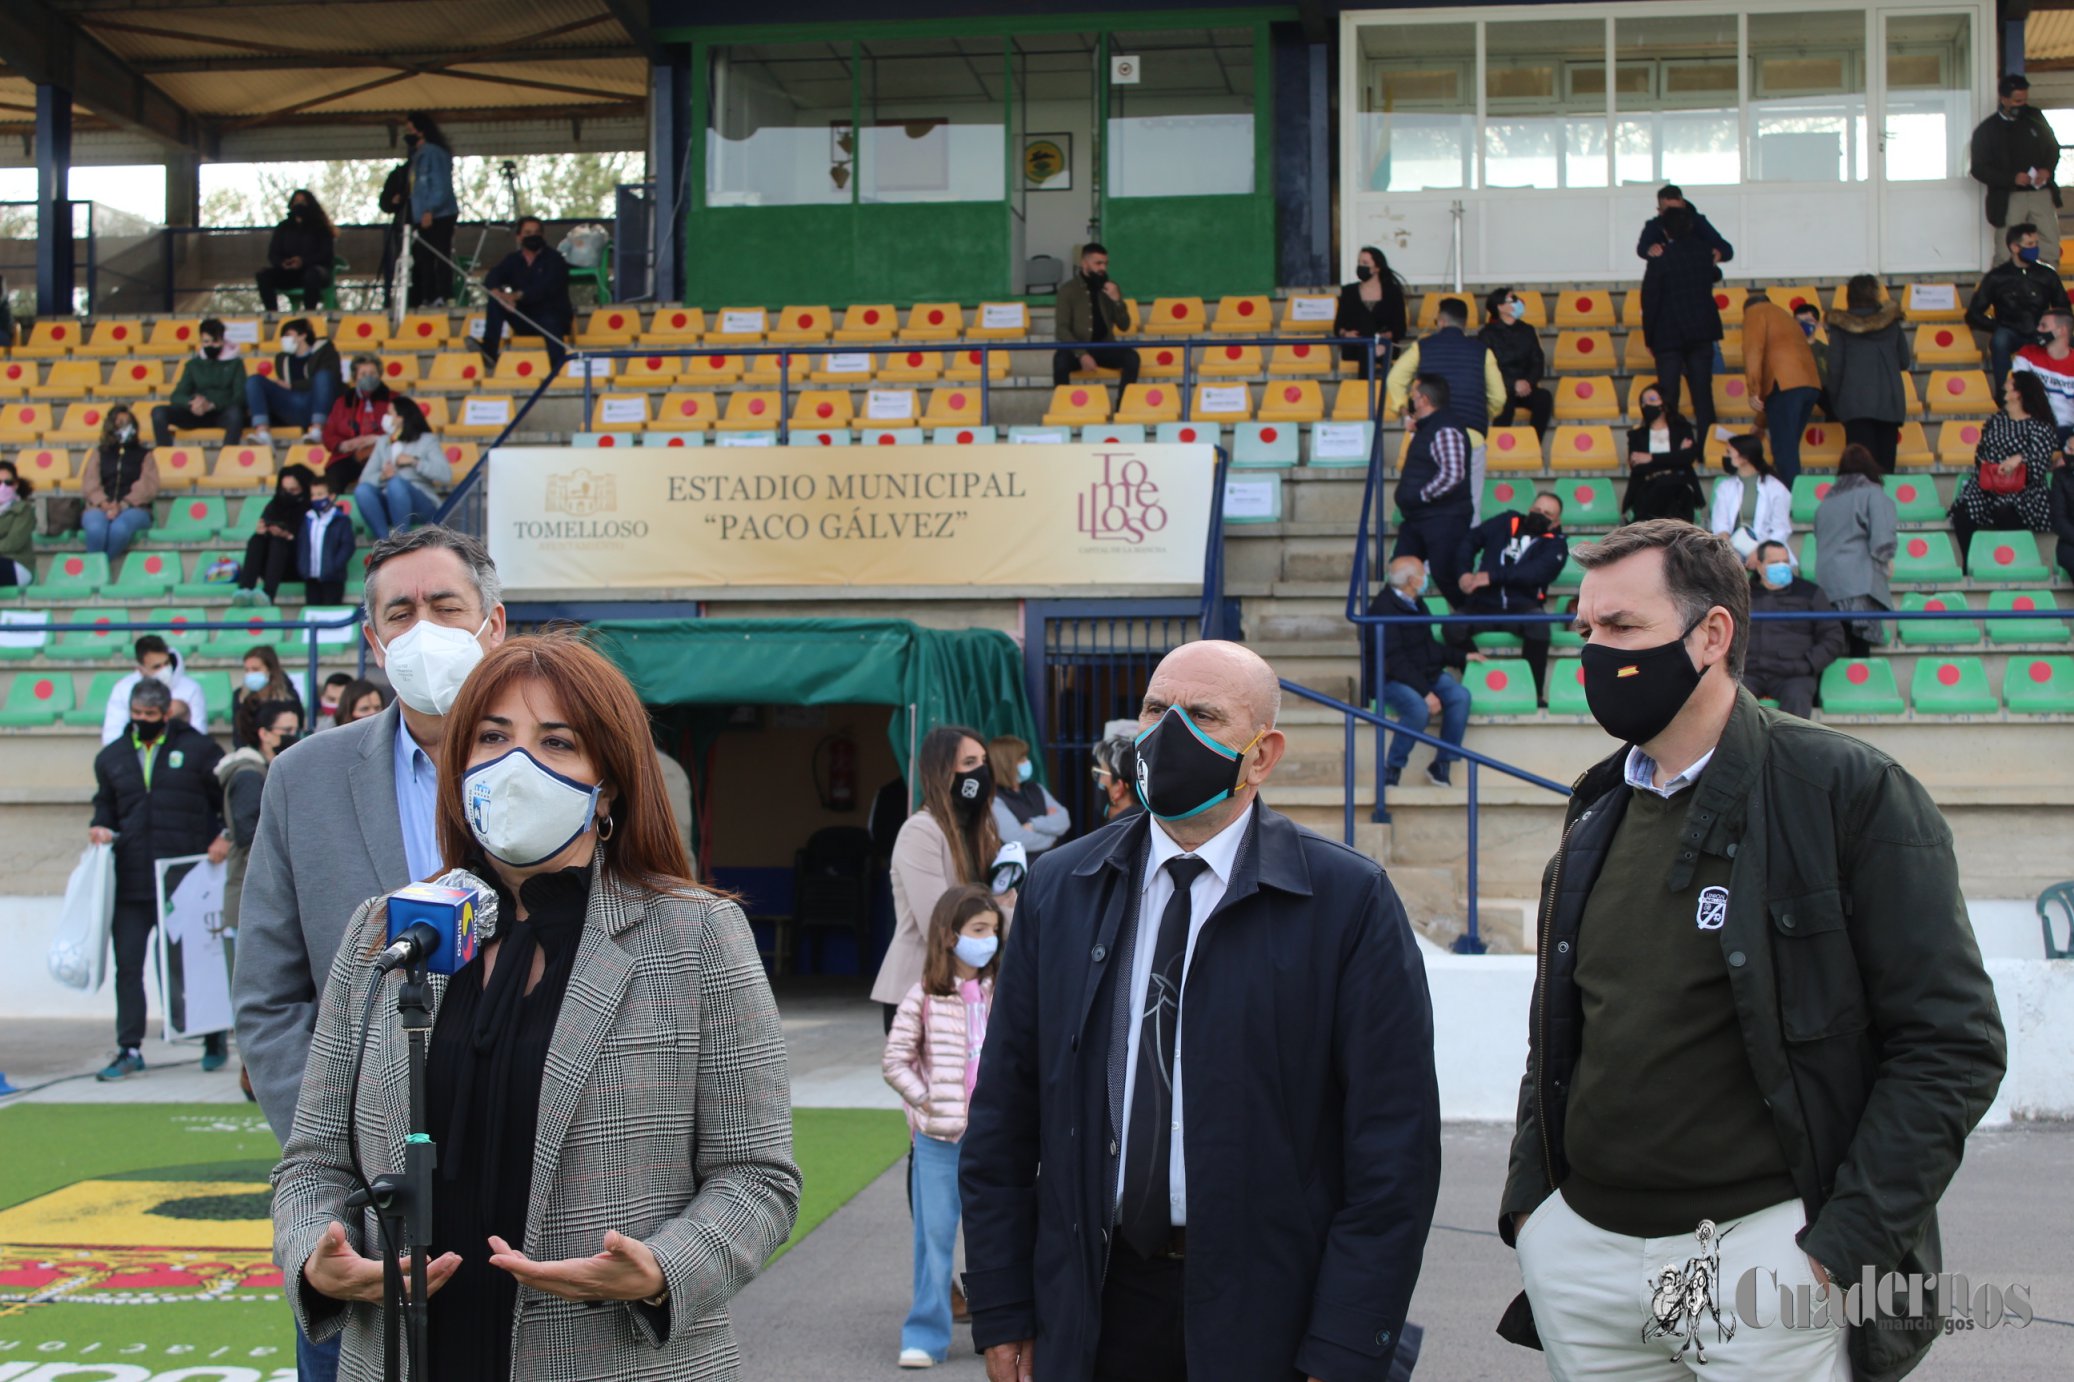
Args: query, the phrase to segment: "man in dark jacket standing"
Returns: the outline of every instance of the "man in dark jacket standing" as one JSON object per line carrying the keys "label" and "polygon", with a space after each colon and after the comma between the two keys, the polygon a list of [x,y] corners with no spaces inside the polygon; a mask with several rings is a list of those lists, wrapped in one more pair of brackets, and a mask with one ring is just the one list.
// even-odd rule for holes
{"label": "man in dark jacket standing", "polygon": [[1659,217],[1666,237],[1661,253],[1650,257],[1641,289],[1645,340],[1653,356],[1665,407],[1675,414],[1679,409],[1681,383],[1690,388],[1695,429],[1703,440],[1714,420],[1712,393],[1713,358],[1724,331],[1715,295],[1720,255],[1697,230],[1697,219],[1689,207],[1674,207]]}
{"label": "man in dark jacket standing", "polygon": [[1398,1346],[1437,1196],[1440,1148],[1430,1002],[1415,939],[1387,877],[1371,860],[1292,823],[1259,799],[1284,750],[1275,671],[1243,646],[1207,640],[1176,649],[1154,671],[1141,709],[1137,785],[1146,810],[1040,856],[1020,893],[961,1150],[960,1183],[968,1246],[967,1295],[990,1382],[1175,1382],[1194,1377],[1382,1382]]}
{"label": "man in dark jacket standing", "polygon": [[[1815,692],[1821,672],[1847,650],[1842,620],[1777,620],[1752,621],[1742,684],[1755,696],[1775,698],[1783,712],[1805,719],[1811,718]],[[1834,605],[1816,584],[1797,575],[1787,548],[1780,542],[1762,542],[1755,552],[1760,565],[1751,578],[1751,614],[1831,612]]]}
{"label": "man in dark jacket standing", "polygon": [[[1865,742],[1760,706],[1739,682],[1748,640],[1748,574],[1725,539],[1672,519],[1631,525],[1580,551],[1584,686],[1595,719],[1625,746],[1579,778],[1543,889],[1528,1059],[1498,1229],[1517,1249],[1526,1289],[1499,1326],[1508,1340],[1545,1349],[1553,1376],[1643,1375],[1698,1348],[1725,1376],[1886,1382],[1912,1368],[1944,1323],[1937,1283],[1909,1298],[1941,1266],[1935,1209],[2000,1081],[2007,1056],[2000,1018],[1960,892],[1951,832],[1926,791],[1900,766]],[[1788,1329],[1778,1319],[1782,1292],[1820,1293],[1816,1322],[1843,1317],[1846,1288],[1858,1288],[1863,1325]]]}
{"label": "man in dark jacket standing", "polygon": [[1436,374],[1420,374],[1409,391],[1413,424],[1395,495],[1402,521],[1391,557],[1416,556],[1430,564],[1436,589],[1454,606],[1465,598],[1459,584],[1461,547],[1473,521],[1473,491],[1469,460],[1470,441],[1463,430],[1449,421],[1451,391],[1447,380]]}
{"label": "man in dark jacket standing", "polygon": [[1503,407],[1490,421],[1493,427],[1513,426],[1519,413],[1523,411],[1539,437],[1545,438],[1552,418],[1553,397],[1541,384],[1546,362],[1537,327],[1524,321],[1524,302],[1510,286],[1493,291],[1487,298],[1487,322],[1478,334],[1498,366],[1503,383]]}
{"label": "man in dark jacket standing", "polygon": [[2060,258],[2058,215],[2060,197],[2054,174],[2060,157],[2059,140],[2042,111],[2028,105],[2028,80],[2020,73],[2007,73],[1999,80],[1997,110],[1977,125],[1970,140],[1970,175],[1985,186],[1986,221],[1997,230],[1994,264],[2009,259],[2010,251],[2003,229],[2021,223],[2031,223],[2039,228],[2042,259],[2056,266]]}
{"label": "man in dark jacket standing", "polygon": [[[1526,515],[1512,510],[1486,520],[1468,533],[1458,560],[1459,584],[1465,595],[1464,613],[1538,614],[1544,611],[1548,587],[1559,578],[1568,557],[1568,540],[1561,530],[1563,501],[1553,492],[1537,495]],[[1492,632],[1518,635],[1535,682],[1538,701],[1547,702],[1546,670],[1551,638],[1549,623],[1446,624],[1445,641],[1467,653],[1478,633]]]}
{"label": "man in dark jacket standing", "polygon": [[[1412,383],[1425,375],[1442,380],[1447,388],[1440,409],[1443,423],[1460,431],[1468,445],[1468,492],[1471,523],[1477,521],[1484,479],[1486,440],[1491,421],[1506,407],[1507,386],[1491,347],[1480,337],[1467,335],[1468,307],[1462,298],[1443,298],[1436,310],[1437,328],[1399,352],[1386,378],[1385,409],[1389,415],[1416,414]],[[1452,602],[1455,592],[1451,580],[1444,590]]]}
{"label": "man in dark jacket standing", "polygon": [[[1053,366],[1054,386],[1067,385],[1074,370],[1092,371],[1101,366],[1121,370],[1121,385],[1127,387],[1136,382],[1141,363],[1137,350],[1111,343],[1132,326],[1130,312],[1118,286],[1108,277],[1108,253],[1102,244],[1091,242],[1082,248],[1079,272],[1058,287],[1055,302],[1055,340],[1075,344],[1055,352]],[[1093,347],[1080,343],[1103,343]]]}
{"label": "man in dark jacket standing", "polygon": [[2068,294],[2054,267],[2044,262],[2040,227],[2024,222],[2009,226],[2003,234],[2009,257],[1995,265],[1980,281],[1966,308],[1966,323],[1973,330],[1990,334],[1991,389],[1998,399],[2016,350],[2036,342],[2042,318],[2050,312],[2069,312]]}
{"label": "man in dark jacket standing", "polygon": [[[223,752],[208,736],[169,718],[172,696],[160,681],[141,680],[130,694],[130,732],[100,750],[93,764],[97,786],[89,835],[93,843],[115,845],[116,897],[111,935],[116,959],[117,1054],[98,1077],[107,1082],[144,1071],[141,1049],[146,1020],[144,975],[150,935],[157,923],[156,861],[206,853],[212,862],[222,862],[231,844],[221,826],[221,789],[214,772]],[[226,1035],[217,1032],[205,1038],[204,1069],[220,1068],[226,1057]]]}
{"label": "man in dark jacket standing", "polygon": [[1638,239],[1636,251],[1638,257],[1646,259],[1661,256],[1668,241],[1664,221],[1669,212],[1682,208],[1691,212],[1694,219],[1694,233],[1706,242],[1717,264],[1733,260],[1733,247],[1685,197],[1679,185],[1667,184],[1659,189],[1656,198],[1656,215],[1646,222]]}

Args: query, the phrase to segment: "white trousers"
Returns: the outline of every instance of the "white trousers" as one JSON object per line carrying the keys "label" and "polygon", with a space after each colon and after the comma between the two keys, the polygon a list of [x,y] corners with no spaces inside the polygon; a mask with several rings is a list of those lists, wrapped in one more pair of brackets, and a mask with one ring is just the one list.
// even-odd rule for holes
{"label": "white trousers", "polygon": [[[1779,1291],[1814,1286],[1814,1270],[1794,1238],[1807,1222],[1800,1202],[1790,1201],[1717,1226],[1720,1279],[1714,1293],[1722,1328],[1711,1313],[1702,1314],[1697,1333],[1705,1363],[1683,1333],[1644,1339],[1663,1267],[1682,1268],[1702,1251],[1695,1237],[1641,1238],[1610,1233],[1583,1220],[1557,1192],[1533,1212],[1517,1236],[1518,1260],[1552,1379],[1620,1379],[1624,1382],[1683,1382],[1696,1377],[1712,1382],[1850,1382],[1846,1327],[1788,1328],[1780,1323]],[[1750,1269],[1757,1268],[1763,1328],[1735,1318],[1737,1284]]]}

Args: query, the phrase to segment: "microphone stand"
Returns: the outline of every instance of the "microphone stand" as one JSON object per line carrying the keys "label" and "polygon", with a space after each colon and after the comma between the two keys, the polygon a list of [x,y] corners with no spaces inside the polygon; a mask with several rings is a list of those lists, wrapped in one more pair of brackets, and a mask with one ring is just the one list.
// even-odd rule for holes
{"label": "microphone stand", "polygon": [[[437,1153],[427,1128],[426,1049],[433,1022],[427,964],[421,959],[408,964],[398,998],[399,1021],[408,1043],[409,1125],[403,1172],[374,1178],[370,1196],[357,1191],[348,1200],[349,1207],[373,1206],[383,1225],[381,1240],[384,1280],[384,1382],[404,1382],[401,1364],[403,1331],[407,1329],[414,1382],[428,1382],[418,1371],[429,1357],[427,1268],[433,1221],[433,1192]],[[406,1294],[399,1255],[410,1256],[410,1289]]]}

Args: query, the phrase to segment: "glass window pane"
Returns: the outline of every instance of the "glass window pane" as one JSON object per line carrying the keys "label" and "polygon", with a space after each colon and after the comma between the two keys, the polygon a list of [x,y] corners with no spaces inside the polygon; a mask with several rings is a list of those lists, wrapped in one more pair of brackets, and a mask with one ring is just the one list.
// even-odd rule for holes
{"label": "glass window pane", "polygon": [[1254,189],[1254,131],[1253,30],[1243,28],[1112,34],[1108,44],[1112,57],[1136,57],[1137,82],[1112,82],[1106,131],[1107,193],[1114,196],[1179,196],[1253,193]]}
{"label": "glass window pane", "polygon": [[1470,188],[1475,185],[1474,159],[1476,38],[1474,24],[1370,25],[1359,30],[1363,84],[1359,129],[1362,188],[1375,191]]}
{"label": "glass window pane", "polygon": [[1885,176],[1890,181],[1944,180],[1967,177],[1968,147],[1973,121],[1971,16],[1966,14],[1891,15],[1886,18],[1886,108],[1883,128]]}
{"label": "glass window pane", "polygon": [[814,43],[716,47],[712,60],[710,117],[707,130],[706,200],[709,206],[828,204],[851,202],[855,165],[850,44]]}
{"label": "glass window pane", "polygon": [[1865,70],[1865,12],[1847,11],[1832,13],[1771,15],[1750,27],[1748,60],[1751,113],[1751,179],[1769,182],[1858,182],[1869,178]]}
{"label": "glass window pane", "polygon": [[1484,185],[1491,187],[1606,187],[1605,20],[1493,23],[1486,27],[1485,88],[1486,115]]}
{"label": "glass window pane", "polygon": [[866,202],[1000,201],[1005,196],[1005,85],[1003,47],[998,38],[876,41],[860,43],[862,106],[859,200]]}
{"label": "glass window pane", "polygon": [[1732,184],[1740,181],[1737,20],[1734,14],[1616,17],[1615,159],[1617,176],[1624,183]]}

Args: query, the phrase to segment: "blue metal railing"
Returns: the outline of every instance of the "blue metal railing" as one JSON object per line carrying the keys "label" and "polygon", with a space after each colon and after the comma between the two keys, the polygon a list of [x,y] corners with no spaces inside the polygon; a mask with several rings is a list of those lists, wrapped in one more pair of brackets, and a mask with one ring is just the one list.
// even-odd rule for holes
{"label": "blue metal railing", "polygon": [[[11,623],[0,627],[9,632],[55,634],[78,633],[108,634],[121,633],[155,633],[179,636],[200,632],[232,631],[257,636],[264,631],[296,631],[302,633],[308,649],[308,680],[313,691],[319,684],[321,648],[318,635],[323,631],[358,627],[364,619],[364,609],[357,605],[343,616],[331,619],[215,620],[117,620],[86,622]],[[366,668],[365,638],[354,640],[359,674],[364,676]],[[62,652],[54,644],[49,651]]]}

